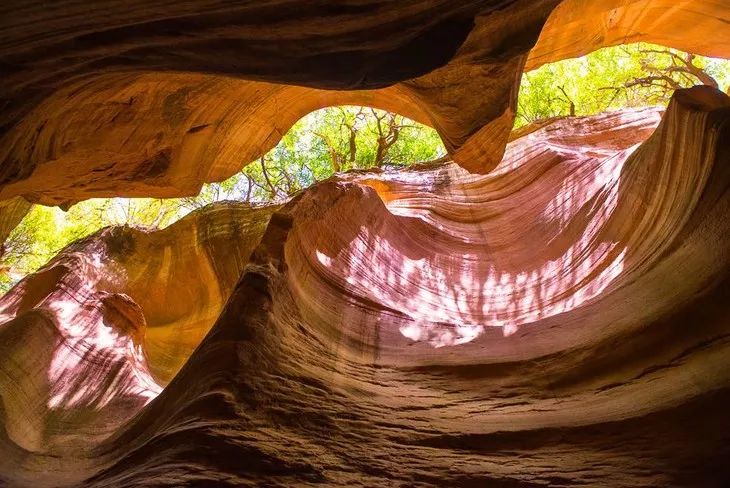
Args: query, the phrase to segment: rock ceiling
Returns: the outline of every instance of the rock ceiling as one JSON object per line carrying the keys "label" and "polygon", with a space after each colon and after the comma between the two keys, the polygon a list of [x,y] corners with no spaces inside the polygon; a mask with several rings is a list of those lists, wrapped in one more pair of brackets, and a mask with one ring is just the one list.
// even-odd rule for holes
{"label": "rock ceiling", "polygon": [[730,456],[730,313],[730,97],[705,86],[676,92],[666,112],[652,108],[565,119],[510,137],[517,91],[522,70],[623,42],[650,41],[706,55],[730,57],[730,4],[724,0],[375,1],[267,0],[236,5],[199,0],[187,2],[9,2],[0,21],[0,107],[0,233],[5,237],[33,202],[62,205],[100,196],[179,196],[195,194],[204,182],[222,180],[274,146],[295,121],[315,108],[352,102],[392,110],[437,128],[453,161],[420,165],[403,171],[340,174],[297,195],[283,207],[215,203],[158,232],[112,227],[75,243],[0,299],[0,482],[12,486],[579,486],[724,486],[730,479],[726,461]]}

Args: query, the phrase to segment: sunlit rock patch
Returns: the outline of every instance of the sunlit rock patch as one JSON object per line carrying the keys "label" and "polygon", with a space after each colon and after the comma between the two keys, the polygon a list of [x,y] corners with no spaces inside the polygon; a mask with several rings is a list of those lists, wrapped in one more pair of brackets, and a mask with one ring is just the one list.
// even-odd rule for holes
{"label": "sunlit rock patch", "polygon": [[[730,97],[709,85],[676,91],[666,111],[650,108],[552,120],[512,133],[521,70],[630,39],[660,42],[699,53],[730,57],[723,2],[607,1],[467,2],[430,1],[317,3],[291,0],[234,5],[130,4],[14,6],[3,35],[0,196],[63,205],[98,196],[181,196],[228,176],[273,146],[293,122],[313,108],[340,103],[364,103],[399,112],[436,128],[450,158],[405,169],[336,174],[278,205],[215,203],[158,232],[113,226],[74,243],[0,299],[0,483],[11,486],[137,487],[142,486],[727,486],[730,385],[728,315],[730,255]],[[21,200],[3,202],[3,233],[25,208]]]}
{"label": "sunlit rock patch", "polygon": [[[692,305],[692,297],[722,278],[724,247],[714,247],[715,259],[695,253],[726,235],[728,221],[716,213],[727,203],[727,175],[720,162],[728,98],[699,88],[678,95],[666,114],[657,109],[615,112],[587,118],[560,120],[509,144],[502,166],[487,176],[472,175],[450,162],[429,164],[403,171],[379,171],[338,176],[306,190],[283,207],[221,203],[196,211],[167,229],[150,233],[126,228],[111,228],[69,247],[39,273],[29,276],[3,299],[3,346],[12,352],[20,342],[34,345],[32,354],[7,356],[2,386],[7,442],[37,454],[25,461],[28,471],[44,464],[44,456],[74,457],[89,442],[100,447],[95,459],[59,469],[70,481],[97,474],[91,484],[127,484],[160,479],[158,471],[135,468],[134,456],[154,457],[182,483],[192,468],[171,466],[176,455],[169,447],[185,442],[238,452],[268,437],[262,419],[274,414],[298,443],[277,447],[276,463],[289,466],[291,479],[339,479],[342,464],[327,465],[326,456],[290,466],[288,459],[302,448],[337,457],[362,428],[396,459],[405,445],[423,446],[409,452],[439,477],[447,477],[445,464],[432,462],[429,452],[435,447],[457,460],[461,443],[510,445],[496,434],[506,429],[527,439],[548,428],[561,430],[600,450],[603,441],[580,430],[594,421],[626,423],[640,415],[660,420],[671,404],[690,409],[702,391],[688,387],[695,373],[720,366],[727,341],[717,336],[721,312],[666,349],[680,360],[647,354],[614,371],[613,363],[632,350],[613,339],[636,333],[642,348],[652,347],[648,329],[677,327],[661,324]],[[593,477],[639,481],[646,466],[666,454],[645,452],[659,433],[648,430],[646,438],[590,472]],[[235,472],[249,481],[267,475],[208,457],[195,459],[216,473]],[[332,441],[323,441],[311,408],[332,419],[351,411]],[[394,413],[390,423],[403,433],[386,441],[376,418],[382,408]],[[600,358],[591,372],[575,377],[569,364],[588,353]],[[704,381],[711,390],[722,389],[730,379],[718,369]],[[494,386],[483,382],[500,364],[515,364]],[[675,269],[697,262],[692,280],[676,281]],[[559,445],[551,442],[530,455],[553,458]],[[359,458],[375,461],[372,441],[357,448]],[[674,285],[670,293],[648,285],[658,276]],[[622,456],[643,456],[643,462],[627,469]],[[522,476],[523,467],[505,468],[500,477]],[[667,360],[677,372],[668,378],[659,373]],[[473,447],[486,464],[500,459]],[[459,395],[442,382],[464,382]],[[443,395],[461,397],[458,402],[436,400]],[[465,371],[480,363],[486,374]],[[412,411],[426,412],[413,426]],[[32,479],[21,468],[17,480]],[[417,424],[434,433],[411,431]],[[524,386],[509,385],[522,375]],[[541,421],[528,412],[542,410]],[[643,398],[637,411],[632,399]]]}

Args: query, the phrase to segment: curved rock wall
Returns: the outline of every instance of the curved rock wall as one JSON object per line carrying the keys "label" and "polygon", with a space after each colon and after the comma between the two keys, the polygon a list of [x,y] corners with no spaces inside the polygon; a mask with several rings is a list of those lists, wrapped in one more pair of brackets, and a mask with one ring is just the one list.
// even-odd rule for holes
{"label": "curved rock wall", "polygon": [[728,57],[730,53],[730,38],[723,34],[730,19],[730,13],[727,2],[723,0],[682,2],[655,0],[606,0],[602,1],[580,0],[564,0],[552,13],[526,63],[526,71],[556,60],[582,56],[602,47],[639,42],[648,42],[673,47],[680,50],[713,57]]}
{"label": "curved rock wall", "polygon": [[[31,204],[21,197],[16,197],[9,199],[0,201],[0,240],[4,243],[10,234],[21,221],[31,208]],[[4,254],[5,248],[1,254],[0,252],[0,257]]]}
{"label": "curved rock wall", "polygon": [[[390,215],[372,190],[353,182],[335,180],[311,189],[275,215],[215,326],[167,389],[123,432],[99,449],[117,462],[91,480],[92,485],[155,483],[182,484],[191,478],[229,485],[268,483],[276,485],[353,484],[544,486],[720,486],[728,479],[724,464],[728,451],[725,412],[728,404],[727,329],[728,212],[730,175],[727,170],[728,99],[714,91],[694,90],[678,95],[654,135],[628,155],[626,136],[600,138],[590,133],[597,121],[581,120],[584,146],[544,160],[539,149],[513,165],[546,165],[543,172],[531,167],[537,185],[562,167],[573,167],[562,176],[575,187],[575,178],[595,186],[593,195],[582,195],[559,216],[547,200],[534,202],[542,213],[519,219],[531,232],[540,215],[553,217],[532,239],[533,262],[561,247],[559,233],[574,245],[588,228],[591,237],[559,269],[573,280],[570,303],[532,318],[511,335],[496,326],[460,345],[433,344],[434,328],[414,340],[407,331],[424,323],[413,300],[427,308],[427,286],[438,286],[437,264],[448,270],[447,260],[422,267],[420,282],[407,262],[450,242],[453,257],[456,237],[466,249],[471,232],[488,228],[489,215],[460,222],[437,205],[423,210],[424,196],[437,185],[466,189],[468,182],[486,186],[498,177],[449,179],[444,174],[461,173],[453,167],[428,169],[403,175],[364,178],[398,187],[402,197],[388,203],[397,215]],[[623,256],[623,265],[594,297],[587,292],[616,259],[594,265],[590,251],[612,242],[616,245],[603,253]],[[513,247],[483,244],[472,268],[515,254],[512,267],[526,269]],[[490,206],[519,201],[525,207],[524,177],[512,188],[503,181]],[[373,255],[367,284],[347,280],[358,273],[342,273],[345,260],[356,263],[363,253]],[[362,242],[364,228],[390,241],[391,260],[378,260],[378,239]],[[556,150],[561,131],[548,129],[528,146]],[[495,320],[531,315],[531,303],[520,300],[511,311],[497,310]],[[468,305],[501,292],[502,280],[470,297]],[[438,312],[455,312],[460,298],[443,295]],[[641,139],[637,118],[626,117],[628,135]],[[411,302],[384,303],[399,291],[404,291]],[[121,445],[134,450],[120,461],[115,457]],[[465,189],[464,198],[484,197],[484,186],[470,195]],[[441,325],[457,334],[461,322]],[[640,114],[656,123],[656,113]],[[435,310],[422,310],[436,320]]]}
{"label": "curved rock wall", "polygon": [[212,2],[11,3],[1,21],[0,229],[9,231],[29,201],[63,205],[95,196],[176,196],[194,194],[203,182],[222,179],[270,148],[304,113],[329,104],[360,103],[391,109],[437,128],[455,162],[428,164],[402,171],[341,174],[299,194],[282,208],[214,204],[157,233],[113,227],[72,245],[0,300],[0,483],[12,486],[577,486],[724,486],[728,484],[730,380],[728,360],[728,271],[730,263],[730,99],[709,87],[679,91],[664,114],[653,108],[558,120],[509,136],[520,73],[525,68],[626,41],[647,40],[711,55],[730,56],[725,35],[726,1],[448,1],[430,0],[321,2],[286,0],[231,5]]}
{"label": "curved rock wall", "polygon": [[1,387],[5,427],[1,473],[8,484],[43,486],[283,485],[550,486],[721,486],[727,479],[728,340],[727,317],[730,211],[730,99],[716,90],[697,88],[677,93],[665,114],[651,108],[557,121],[510,143],[503,163],[488,176],[471,175],[452,163],[429,164],[401,172],[356,173],[331,179],[301,193],[281,209],[221,203],[192,214],[166,230],[148,233],[123,228],[109,229],[71,246],[40,272],[25,279],[3,299]]}
{"label": "curved rock wall", "polygon": [[18,196],[45,204],[67,204],[97,196],[181,196],[197,194],[202,183],[224,179],[275,145],[297,119],[318,107],[346,103],[367,104],[396,111],[437,128],[455,162],[472,172],[487,173],[500,162],[512,126],[520,76],[529,53],[528,68],[624,41],[651,41],[717,56],[730,56],[726,40],[727,6],[723,1],[707,0],[678,4],[656,0],[582,2],[553,0],[498,2],[489,0],[462,2],[412,0],[394,3],[345,1],[337,9],[312,2],[290,0],[280,5],[264,2],[235,7],[214,4],[150,5],[104,2],[92,10],[66,1],[50,7],[32,4],[11,8],[0,37],[3,72],[0,154],[0,199]]}

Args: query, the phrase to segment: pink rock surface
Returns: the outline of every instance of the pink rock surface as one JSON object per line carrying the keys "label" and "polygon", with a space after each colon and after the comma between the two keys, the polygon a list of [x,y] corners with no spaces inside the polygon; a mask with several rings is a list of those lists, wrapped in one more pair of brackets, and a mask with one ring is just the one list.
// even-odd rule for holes
{"label": "pink rock surface", "polygon": [[37,487],[246,486],[618,486],[728,486],[730,382],[728,315],[730,248],[730,99],[709,87],[678,91],[665,113],[651,108],[552,121],[511,133],[522,70],[629,41],[649,41],[712,56],[729,56],[727,0],[468,1],[430,0],[316,2],[312,0],[141,2],[9,2],[0,18],[0,234],[5,238],[32,203],[67,204],[98,196],[193,196],[204,182],[222,180],[273,147],[294,122],[313,109],[336,104],[365,104],[398,112],[437,129],[453,160],[396,171],[341,174],[300,193],[283,207],[253,207],[232,203],[212,205],[159,232],[112,227],[71,245],[38,272],[26,278],[0,300],[0,485]]}
{"label": "pink rock surface", "polygon": [[[150,233],[112,228],[68,248],[44,269],[22,282],[2,300],[0,383],[5,426],[0,467],[6,484],[24,486],[337,485],[498,486],[714,486],[726,480],[728,387],[727,276],[730,252],[728,137],[730,100],[718,92],[697,87],[677,94],[665,114],[652,108],[557,121],[510,143],[502,164],[490,175],[471,175],[452,163],[437,163],[397,172],[356,173],[334,178],[301,193],[282,208],[254,208],[225,203],[194,213],[169,229]],[[200,283],[220,283],[206,299]],[[203,341],[188,347],[190,336]]]}

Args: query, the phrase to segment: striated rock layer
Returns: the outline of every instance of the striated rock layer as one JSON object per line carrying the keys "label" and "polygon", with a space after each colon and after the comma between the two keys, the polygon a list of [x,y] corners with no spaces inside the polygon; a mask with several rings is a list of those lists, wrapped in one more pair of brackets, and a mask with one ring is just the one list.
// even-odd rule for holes
{"label": "striated rock layer", "polygon": [[12,486],[617,486],[728,486],[730,382],[728,314],[730,249],[730,99],[709,88],[678,91],[666,112],[644,109],[553,121],[510,136],[520,75],[524,70],[621,42],[649,41],[712,56],[729,56],[727,0],[610,0],[401,0],[215,2],[64,2],[8,2],[0,19],[0,233],[6,238],[32,202],[65,205],[96,196],[178,196],[195,194],[203,182],[221,180],[271,148],[297,119],[314,109],[333,104],[365,104],[396,111],[437,128],[453,160],[400,171],[341,174],[299,194],[283,207],[253,207],[229,202],[206,207],[160,232],[111,227],[70,246],[39,272],[24,279],[0,301],[0,484]]}
{"label": "striated rock layer", "polygon": [[260,0],[239,5],[206,0],[155,3],[105,0],[94,5],[65,0],[58,2],[9,2],[0,21],[0,108],[0,199],[22,196],[30,201],[58,205],[104,196],[182,196],[196,194],[202,183],[224,179],[273,147],[297,119],[319,107],[346,103],[370,105],[395,111],[435,127],[456,163],[473,172],[487,173],[500,163],[513,121],[521,71],[620,42],[651,41],[713,56],[730,56],[727,32],[728,8],[727,0],[594,0],[473,0],[456,2],[449,0],[341,0],[335,3],[306,0]]}
{"label": "striated rock layer", "polygon": [[730,382],[728,314],[730,250],[730,98],[704,86],[676,93],[666,112],[646,109],[555,121],[509,143],[503,161],[488,175],[472,175],[453,163],[427,165],[400,172],[355,173],[335,177],[303,192],[281,208],[218,204],[197,212],[165,230],[151,233],[111,228],[71,246],[38,273],[25,279],[0,301],[0,391],[4,429],[0,470],[4,483],[22,486],[302,486],[315,485],[398,486],[724,486],[728,481]]}

